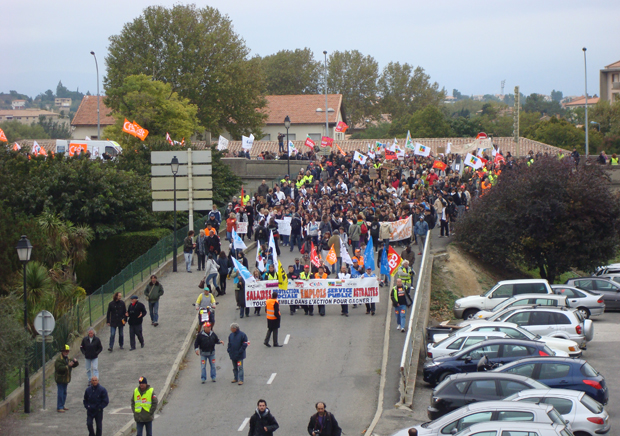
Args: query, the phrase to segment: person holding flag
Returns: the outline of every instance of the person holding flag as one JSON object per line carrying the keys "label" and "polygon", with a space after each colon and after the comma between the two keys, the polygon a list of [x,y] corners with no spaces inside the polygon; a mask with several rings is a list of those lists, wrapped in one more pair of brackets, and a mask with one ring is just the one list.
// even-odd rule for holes
{"label": "person holding flag", "polygon": [[410,294],[410,288],[404,285],[401,279],[399,277],[390,295],[395,312],[397,325],[397,329],[404,333],[405,332],[406,318],[406,308],[412,305],[412,300]]}
{"label": "person holding flag", "polygon": [[390,265],[388,259],[388,249],[389,244],[385,243],[383,249],[381,253],[380,268],[380,274],[382,275],[380,283],[380,287],[390,283]]}
{"label": "person holding flag", "polygon": [[279,289],[286,290],[288,289],[288,279],[287,275],[282,266],[281,262],[278,259],[278,271],[277,275],[278,281],[278,285]]}

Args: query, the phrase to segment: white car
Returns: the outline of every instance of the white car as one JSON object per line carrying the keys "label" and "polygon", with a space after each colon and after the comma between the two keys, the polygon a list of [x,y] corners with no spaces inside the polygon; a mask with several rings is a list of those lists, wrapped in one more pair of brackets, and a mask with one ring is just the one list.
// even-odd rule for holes
{"label": "white car", "polygon": [[427,357],[432,358],[441,357],[463,349],[488,339],[492,339],[505,338],[509,337],[506,333],[500,332],[487,332],[483,333],[477,332],[466,332],[462,335],[449,336],[441,341],[440,342],[430,343],[427,346]]}
{"label": "white car", "polygon": [[475,424],[468,428],[456,433],[456,436],[574,436],[568,425],[560,424],[549,424],[532,422],[510,421],[505,421],[501,422],[490,422]]}
{"label": "white car", "polygon": [[[450,336],[456,336],[466,334],[469,332],[501,332],[505,333],[510,337],[517,339],[526,339],[544,342],[550,348],[555,351],[561,351],[566,353],[571,357],[579,357],[583,354],[577,343],[572,340],[538,335],[531,332],[520,327],[516,324],[507,322],[475,321],[468,325],[451,333]],[[446,338],[450,335],[435,334],[434,338],[437,342]]]}
{"label": "white car", "polygon": [[530,402],[551,404],[570,424],[572,431],[580,435],[586,436],[595,436],[601,434],[608,434],[611,428],[611,424],[608,413],[604,408],[602,404],[593,399],[584,392],[580,391],[565,389],[529,389],[518,392],[504,399],[505,401]]}
{"label": "white car", "polygon": [[470,318],[476,313],[481,310],[489,310],[505,300],[516,295],[525,294],[554,294],[547,280],[541,279],[523,279],[521,280],[512,280],[500,281],[490,290],[479,296],[469,296],[456,300],[453,311],[456,318],[461,318],[466,319]]}
{"label": "white car", "polygon": [[529,305],[530,306],[538,305],[542,306],[567,307],[567,298],[563,295],[558,295],[524,294],[514,296],[506,300],[489,310],[482,310],[476,313],[471,319],[475,320],[482,319],[487,319],[503,310],[510,308]]}

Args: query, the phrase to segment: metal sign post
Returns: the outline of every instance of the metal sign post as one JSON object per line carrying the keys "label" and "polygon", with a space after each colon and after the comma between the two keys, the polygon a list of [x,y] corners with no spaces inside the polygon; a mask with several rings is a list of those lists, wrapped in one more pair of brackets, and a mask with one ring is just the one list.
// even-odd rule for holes
{"label": "metal sign post", "polygon": [[43,410],[46,410],[46,399],[45,395],[46,391],[45,366],[46,366],[45,349],[46,336],[49,336],[53,331],[55,327],[55,321],[54,317],[50,312],[43,310],[36,315],[34,322],[35,330],[42,336],[42,374]]}

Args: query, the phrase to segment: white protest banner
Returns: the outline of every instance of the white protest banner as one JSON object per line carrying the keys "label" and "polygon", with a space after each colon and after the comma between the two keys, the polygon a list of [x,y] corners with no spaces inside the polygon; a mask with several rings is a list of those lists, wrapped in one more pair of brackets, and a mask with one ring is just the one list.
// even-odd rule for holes
{"label": "white protest banner", "polygon": [[265,306],[273,291],[278,291],[278,301],[280,305],[314,305],[379,303],[379,290],[377,277],[372,278],[334,279],[288,280],[288,289],[284,290],[278,288],[278,281],[261,281],[246,283],[245,290],[246,307],[258,307]]}
{"label": "white protest banner", "polygon": [[388,222],[390,228],[390,241],[397,241],[413,237],[412,236],[412,217],[410,216],[406,219],[404,219],[393,222]]}
{"label": "white protest banner", "polygon": [[247,234],[248,224],[248,222],[237,222],[237,233],[240,234]]}
{"label": "white protest banner", "polygon": [[278,226],[278,233],[283,236],[289,236],[291,233],[291,223],[292,217],[285,217],[281,220],[274,220],[277,222]]}
{"label": "white protest banner", "polygon": [[227,149],[229,144],[229,140],[224,137],[220,135],[219,137],[217,149],[221,151]]}
{"label": "white protest banner", "polygon": [[248,150],[252,148],[255,137],[252,133],[249,137],[242,136],[242,148],[246,150]]}

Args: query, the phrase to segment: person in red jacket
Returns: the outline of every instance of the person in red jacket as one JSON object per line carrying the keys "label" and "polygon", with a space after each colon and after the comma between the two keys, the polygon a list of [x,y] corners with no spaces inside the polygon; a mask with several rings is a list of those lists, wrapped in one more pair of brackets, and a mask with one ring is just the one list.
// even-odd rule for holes
{"label": "person in red jacket", "polygon": [[232,245],[232,234],[233,228],[236,232],[237,228],[237,222],[236,215],[235,213],[231,213],[227,219],[226,222],[226,238]]}

